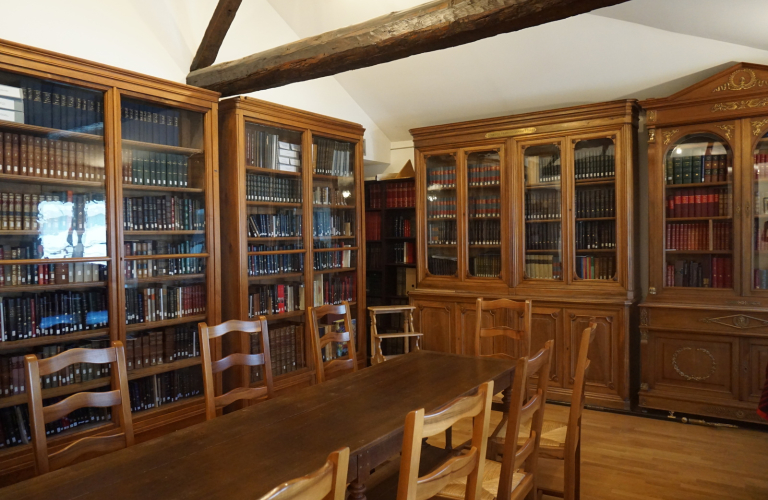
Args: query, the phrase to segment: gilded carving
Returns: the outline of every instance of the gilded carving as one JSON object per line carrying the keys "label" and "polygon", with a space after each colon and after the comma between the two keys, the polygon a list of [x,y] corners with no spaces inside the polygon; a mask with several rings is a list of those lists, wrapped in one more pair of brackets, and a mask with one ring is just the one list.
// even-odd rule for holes
{"label": "gilded carving", "polygon": [[679,132],[679,129],[674,129],[672,130],[663,132],[664,139],[663,143],[664,145],[668,145],[671,141],[672,137],[677,133]]}
{"label": "gilded carving", "polygon": [[716,125],[716,127],[722,130],[723,130],[725,137],[729,140],[731,140],[735,127],[734,125]]}
{"label": "gilded carving", "polygon": [[739,329],[739,330],[757,328],[768,326],[768,320],[741,314],[733,315],[710,318],[701,318],[699,321],[706,323],[712,323]]}
{"label": "gilded carving", "polygon": [[751,122],[753,130],[753,135],[756,136],[760,135],[760,133],[763,127],[767,124],[768,124],[768,119],[765,119],[761,120],[754,120]]}
{"label": "gilded carving", "polygon": [[[690,381],[702,381],[711,377],[716,372],[717,364],[715,358],[709,351],[703,348],[698,348],[694,349],[690,347],[682,347],[673,353],[672,360],[672,365],[676,372],[683,378]],[[677,363],[677,360],[680,353],[691,351],[699,352],[705,354],[711,359],[711,367],[710,371],[707,375],[701,376],[688,375],[681,370]]]}
{"label": "gilded carving", "polygon": [[649,390],[649,385],[646,383],[641,383],[640,386],[640,390],[647,391]]}
{"label": "gilded carving", "polygon": [[648,309],[644,308],[640,310],[640,325],[643,326],[649,326],[649,313]]}
{"label": "gilded carving", "polygon": [[755,108],[768,106],[768,98],[757,98],[755,99],[718,103],[712,106],[712,112],[718,112],[731,111],[750,108]]}
{"label": "gilded carving", "polygon": [[655,134],[656,130],[655,128],[651,128],[650,130],[649,128],[649,138],[648,142],[650,143],[655,142]]}
{"label": "gilded carving", "polygon": [[657,292],[655,287],[650,287],[649,290],[649,294],[651,295],[655,295]]}
{"label": "gilded carving", "polygon": [[648,112],[647,117],[647,121],[650,122],[656,121],[657,117],[657,112],[656,110],[652,110]]}
{"label": "gilded carving", "polygon": [[768,85],[768,81],[759,79],[754,71],[748,68],[742,68],[731,73],[727,82],[714,88],[712,93],[726,90],[735,91],[747,90],[758,86],[760,87]]}
{"label": "gilded carving", "polygon": [[521,135],[531,134],[536,132],[536,127],[529,127],[523,128],[506,130],[491,132],[487,133],[485,137],[488,138],[492,138],[511,137]]}

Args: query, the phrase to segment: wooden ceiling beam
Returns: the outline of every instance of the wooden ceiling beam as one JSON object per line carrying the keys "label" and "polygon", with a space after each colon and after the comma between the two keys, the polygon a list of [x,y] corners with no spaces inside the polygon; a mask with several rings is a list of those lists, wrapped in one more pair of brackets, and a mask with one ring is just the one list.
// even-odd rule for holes
{"label": "wooden ceiling beam", "polygon": [[188,84],[221,92],[225,96],[251,92],[318,78],[464,44],[503,33],[511,32],[559,20],[600,8],[622,3],[628,0],[435,0],[412,8],[378,17],[368,21],[277,47],[236,60],[193,71],[186,77]]}
{"label": "wooden ceiling beam", "polygon": [[217,5],[190,67],[190,72],[210,66],[214,63],[221,45],[232,22],[242,1],[243,0],[219,0]]}

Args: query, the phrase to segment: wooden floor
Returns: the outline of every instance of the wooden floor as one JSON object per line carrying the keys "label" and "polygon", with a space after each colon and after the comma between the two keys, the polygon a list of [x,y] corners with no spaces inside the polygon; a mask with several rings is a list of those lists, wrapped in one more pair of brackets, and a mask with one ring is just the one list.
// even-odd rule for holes
{"label": "wooden floor", "polygon": [[[768,500],[768,432],[739,429],[720,429],[586,410],[583,416],[582,467],[582,500]],[[547,420],[567,421],[568,407],[547,405]],[[464,442],[470,435],[469,423],[461,422],[454,429],[454,443]],[[500,413],[492,414],[492,429],[498,421]],[[429,440],[431,444],[442,445],[444,441],[440,439]]]}

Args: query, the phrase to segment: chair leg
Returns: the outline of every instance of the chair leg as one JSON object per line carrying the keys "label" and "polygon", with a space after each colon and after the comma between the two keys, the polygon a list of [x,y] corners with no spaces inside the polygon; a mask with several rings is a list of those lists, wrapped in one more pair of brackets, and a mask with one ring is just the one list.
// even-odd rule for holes
{"label": "chair leg", "polygon": [[[580,467],[581,463],[580,456],[581,440],[580,438],[578,443],[577,443],[575,455],[575,471],[574,486],[575,484],[574,493],[574,500],[580,500]],[[579,429],[579,433],[582,431]]]}
{"label": "chair leg", "polygon": [[452,444],[452,427],[449,427],[445,432],[445,448],[447,451],[451,451],[453,449]]}

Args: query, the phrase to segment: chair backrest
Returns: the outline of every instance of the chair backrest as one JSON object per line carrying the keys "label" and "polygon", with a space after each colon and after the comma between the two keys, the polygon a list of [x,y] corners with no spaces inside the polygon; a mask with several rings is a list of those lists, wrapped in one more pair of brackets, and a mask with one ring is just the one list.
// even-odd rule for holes
{"label": "chair backrest", "polygon": [[[554,341],[549,340],[541,350],[532,357],[518,359],[514,377],[507,429],[505,439],[501,472],[497,495],[498,500],[509,500],[515,472],[523,473],[524,477],[515,490],[515,498],[521,498],[528,491],[536,492],[536,475],[538,454],[546,400],[552,351]],[[518,437],[521,423],[531,420],[530,434],[522,444],[518,444]],[[532,390],[526,388],[527,378],[537,376],[536,388]]]}
{"label": "chair backrest", "polygon": [[594,337],[597,326],[596,322],[590,322],[589,326],[582,332],[574,377],[574,383],[565,442],[564,459],[564,499],[569,500],[577,499],[576,490],[578,482],[577,472],[578,468],[577,462],[579,458],[578,451],[581,434],[581,422],[585,399],[586,372],[590,364],[588,357],[589,345]]}
{"label": "chair backrest", "polygon": [[[509,338],[517,342],[519,356],[515,357],[504,353],[489,354],[485,356],[515,360],[521,357],[526,357],[530,356],[531,335],[532,301],[528,300],[521,302],[504,299],[493,300],[489,301],[479,297],[476,303],[476,321],[474,345],[474,356],[481,356],[481,339],[502,336]],[[499,311],[507,311],[509,321],[514,313],[519,315],[519,328],[514,328],[502,325],[496,325],[489,327],[482,327],[483,311],[491,311],[495,313]]]}
{"label": "chair backrest", "polygon": [[[217,409],[225,407],[239,400],[250,400],[262,397],[272,398],[273,394],[273,386],[271,362],[267,322],[265,316],[260,316],[257,321],[247,321],[231,320],[215,326],[209,326],[203,322],[198,324],[202,362],[203,381],[206,407],[206,420],[215,419]],[[214,375],[236,366],[247,366],[252,367],[263,366],[265,385],[257,387],[239,387],[219,396],[215,396]],[[212,360],[210,341],[232,332],[240,332],[252,334],[260,334],[262,352],[257,354],[234,353],[216,361]],[[242,349],[250,349],[250,343],[242,342]]]}
{"label": "chair backrest", "polygon": [[[406,416],[397,495],[397,500],[419,500],[433,497],[451,482],[463,477],[467,477],[465,499],[472,500],[481,498],[482,485],[493,391],[493,380],[480,386],[476,394],[459,398],[428,415],[422,409],[411,412]],[[463,418],[473,418],[473,428],[471,446],[452,456],[425,476],[418,477],[422,443],[422,439],[441,433]]]}
{"label": "chair backrest", "polygon": [[[349,305],[347,301],[342,301],[340,305],[326,305],[309,308],[309,317],[312,333],[312,339],[316,370],[317,384],[325,381],[327,372],[351,368],[353,372],[357,370],[357,359]],[[320,337],[319,319],[331,314],[343,316],[345,332],[330,332]],[[344,358],[336,358],[323,362],[323,349],[332,342],[348,343],[348,356]]]}
{"label": "chair backrest", "polygon": [[[24,360],[29,414],[36,473],[43,474],[68,465],[84,455],[103,454],[134,445],[134,437],[131,414],[126,363],[124,345],[119,341],[112,341],[111,347],[99,349],[75,348],[46,359],[39,359],[33,354],[26,355]],[[66,416],[73,411],[85,407],[112,407],[112,420],[120,429],[119,433],[107,436],[91,436],[76,441],[58,452],[48,454],[45,425]],[[111,364],[111,390],[106,392],[83,392],[73,394],[63,400],[48,406],[43,406],[41,378],[65,368],[76,363]]]}
{"label": "chair backrest", "polygon": [[330,454],[324,466],[310,474],[282,484],[263,496],[258,500],[344,500],[346,490],[350,448],[343,448]]}

